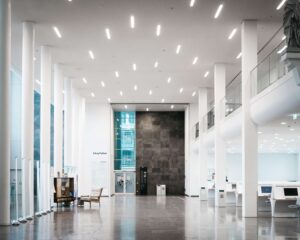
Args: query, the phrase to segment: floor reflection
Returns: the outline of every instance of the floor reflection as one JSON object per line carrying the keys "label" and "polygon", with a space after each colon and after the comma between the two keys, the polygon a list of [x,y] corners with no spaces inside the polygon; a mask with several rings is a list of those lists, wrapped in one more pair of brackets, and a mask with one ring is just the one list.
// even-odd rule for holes
{"label": "floor reflection", "polygon": [[88,204],[83,208],[79,207],[61,208],[52,213],[16,227],[0,227],[0,239],[69,239],[112,239],[129,240],[166,239],[259,239],[300,239],[300,221],[295,218],[271,218],[270,213],[262,213],[259,218],[242,218],[242,208],[233,206],[224,208],[214,208],[213,201],[200,201],[199,198],[171,197],[162,197],[150,196],[146,197],[124,196],[117,196],[112,198],[102,198],[100,207],[96,204],[92,205],[91,209]]}

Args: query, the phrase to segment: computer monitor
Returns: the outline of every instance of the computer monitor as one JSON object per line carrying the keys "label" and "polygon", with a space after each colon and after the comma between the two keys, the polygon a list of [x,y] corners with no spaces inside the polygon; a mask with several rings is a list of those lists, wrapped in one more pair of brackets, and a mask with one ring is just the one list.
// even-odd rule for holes
{"label": "computer monitor", "polygon": [[284,195],[287,196],[298,196],[298,189],[296,188],[284,188]]}
{"label": "computer monitor", "polygon": [[270,186],[261,186],[261,192],[265,194],[270,194],[272,191],[272,187]]}

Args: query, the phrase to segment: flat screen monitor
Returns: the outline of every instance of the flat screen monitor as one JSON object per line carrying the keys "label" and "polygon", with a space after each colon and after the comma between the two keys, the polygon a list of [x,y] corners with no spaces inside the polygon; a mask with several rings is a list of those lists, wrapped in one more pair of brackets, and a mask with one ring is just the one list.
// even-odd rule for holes
{"label": "flat screen monitor", "polygon": [[298,196],[298,189],[296,188],[284,188],[284,195],[287,196]]}
{"label": "flat screen monitor", "polygon": [[262,186],[261,188],[261,192],[265,194],[268,194],[272,192],[272,187],[270,186]]}

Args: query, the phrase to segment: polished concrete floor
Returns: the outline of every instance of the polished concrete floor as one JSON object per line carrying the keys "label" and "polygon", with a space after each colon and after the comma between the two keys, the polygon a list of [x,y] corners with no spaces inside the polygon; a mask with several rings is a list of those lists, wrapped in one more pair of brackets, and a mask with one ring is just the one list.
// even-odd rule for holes
{"label": "polished concrete floor", "polygon": [[198,198],[172,197],[152,197],[119,196],[111,198],[102,198],[100,209],[96,203],[90,209],[87,204],[85,208],[75,207],[67,208],[56,210],[52,213],[16,227],[0,227],[0,239],[15,239],[19,240],[28,239],[48,240],[61,239],[81,239],[85,240],[100,239],[106,240],[113,239],[130,240],[139,239],[143,240],[194,239],[276,239],[300,239],[300,220],[293,218],[271,218],[269,213],[264,213],[258,218],[252,218],[246,219],[241,217],[241,208],[232,207],[222,208],[214,208],[212,202],[200,202]]}

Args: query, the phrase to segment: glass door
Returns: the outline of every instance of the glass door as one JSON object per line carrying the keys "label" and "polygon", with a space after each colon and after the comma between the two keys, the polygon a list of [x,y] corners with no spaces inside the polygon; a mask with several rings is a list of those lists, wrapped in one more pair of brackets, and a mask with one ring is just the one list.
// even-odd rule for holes
{"label": "glass door", "polygon": [[115,193],[118,194],[134,194],[135,192],[135,188],[136,176],[135,172],[115,172]]}
{"label": "glass door", "polygon": [[135,172],[127,172],[124,174],[125,176],[126,181],[125,186],[125,193],[129,193],[134,194],[135,192],[135,179],[136,175]]}

